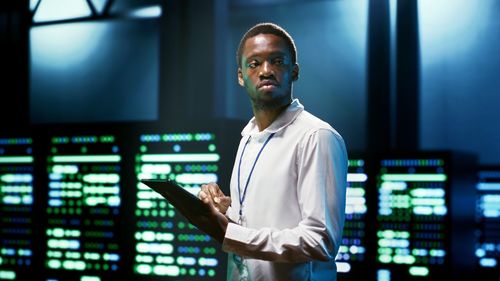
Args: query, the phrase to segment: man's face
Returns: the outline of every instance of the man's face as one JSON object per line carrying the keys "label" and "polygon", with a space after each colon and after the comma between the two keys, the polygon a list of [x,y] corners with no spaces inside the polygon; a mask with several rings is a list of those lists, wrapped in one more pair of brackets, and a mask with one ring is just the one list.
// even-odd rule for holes
{"label": "man's face", "polygon": [[298,65],[292,63],[290,50],[283,38],[272,34],[259,34],[246,40],[243,48],[241,68],[238,69],[238,80],[240,85],[245,87],[255,107],[260,108],[275,108],[284,105],[290,101],[291,97],[292,82],[298,78]]}

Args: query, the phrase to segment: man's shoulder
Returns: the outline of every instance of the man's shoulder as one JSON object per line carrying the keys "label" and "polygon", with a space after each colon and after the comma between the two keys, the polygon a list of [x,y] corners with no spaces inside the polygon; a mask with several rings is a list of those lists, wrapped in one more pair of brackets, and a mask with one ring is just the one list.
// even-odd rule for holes
{"label": "man's shoulder", "polygon": [[327,122],[309,112],[305,110],[303,110],[296,120],[297,125],[306,130],[317,130],[324,129],[336,132],[336,130]]}
{"label": "man's shoulder", "polygon": [[296,119],[294,123],[295,129],[300,131],[300,133],[303,137],[303,140],[307,139],[307,136],[311,136],[315,134],[319,134],[321,138],[334,138],[340,140],[338,141],[343,141],[343,138],[339,132],[331,125],[327,122],[309,112],[304,110]]}

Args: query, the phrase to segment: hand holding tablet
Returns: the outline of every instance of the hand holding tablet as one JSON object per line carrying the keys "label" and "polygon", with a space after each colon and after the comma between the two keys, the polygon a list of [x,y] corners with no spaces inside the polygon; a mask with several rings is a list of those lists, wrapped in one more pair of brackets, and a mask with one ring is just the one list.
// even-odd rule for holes
{"label": "hand holding tablet", "polygon": [[170,180],[150,180],[144,179],[140,181],[161,195],[166,199],[192,224],[221,243],[223,241],[228,222],[228,220],[225,215],[216,210],[213,202],[207,199],[207,204],[186,190],[175,182]]}

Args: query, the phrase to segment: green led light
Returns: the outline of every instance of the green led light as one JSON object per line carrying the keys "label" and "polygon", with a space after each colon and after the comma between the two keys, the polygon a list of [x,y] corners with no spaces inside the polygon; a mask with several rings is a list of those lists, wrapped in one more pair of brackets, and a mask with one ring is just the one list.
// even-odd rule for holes
{"label": "green led light", "polygon": [[61,251],[57,251],[51,250],[53,251],[47,251],[47,257],[59,259],[63,257],[63,252]]}
{"label": "green led light", "polygon": [[[0,186],[1,192],[5,193],[9,193],[13,192],[18,193],[31,193],[33,189],[33,187],[29,185],[15,185],[11,186],[7,185],[2,185],[4,186]],[[1,176],[0,179],[2,178]]]}
{"label": "green led light", "polygon": [[97,143],[97,136],[76,136],[71,139],[72,141],[72,143]]}
{"label": "green led light", "polygon": [[101,136],[100,138],[100,142],[103,143],[113,143],[115,140],[114,136]]}
{"label": "green led light", "polygon": [[395,255],[393,258],[394,263],[399,264],[411,264],[415,263],[415,257],[411,255]]}
{"label": "green led light", "polygon": [[12,271],[4,270],[0,270],[0,280],[15,280],[16,278],[16,272]]}
{"label": "green led light", "polygon": [[152,263],[154,259],[153,258],[152,256],[148,255],[137,255],[135,260],[137,261],[135,262],[142,263],[140,262],[148,263]]}
{"label": "green led light", "polygon": [[83,181],[85,182],[102,184],[103,183],[118,183],[120,180],[120,176],[117,174],[87,174],[83,176]]}
{"label": "green led light", "polygon": [[141,161],[144,162],[216,162],[220,160],[220,155],[215,153],[193,153],[191,154],[147,154],[141,156]]}
{"label": "green led light", "polygon": [[69,143],[69,138],[67,137],[53,137],[51,141],[52,141],[53,144],[64,144]]}
{"label": "green led light", "polygon": [[53,165],[51,171],[52,169],[52,172],[60,174],[74,174],[78,173],[79,170],[77,165]]}
{"label": "green led light", "polygon": [[379,248],[378,251],[379,255],[392,255],[393,251],[393,249],[389,248]]}
{"label": "green led light", "polygon": [[[172,254],[174,250],[174,248],[172,244],[168,243],[156,243],[154,246],[154,250],[159,252],[163,254]],[[146,253],[150,252],[152,246],[148,243],[142,243],[142,242],[136,244],[136,248],[137,252],[142,253]]]}
{"label": "green led light", "polygon": [[212,152],[214,152],[216,149],[216,145],[212,144],[211,143],[208,147],[208,150]]}
{"label": "green led light", "polygon": [[188,273],[189,271],[189,275],[193,276],[196,275],[196,270],[194,268],[190,268],[192,269],[189,269]]}
{"label": "green led light", "polygon": [[413,266],[409,268],[409,271],[410,275],[417,276],[428,276],[429,274],[429,269],[427,267],[417,266]]}
{"label": "green led light", "polygon": [[428,205],[441,206],[445,205],[445,200],[441,198],[413,198],[411,201],[413,205]]}
{"label": "green led light", "polygon": [[411,189],[410,194],[414,197],[443,197],[445,196],[445,192],[444,189],[440,188],[416,188],[412,190]]}
{"label": "green led light", "polygon": [[51,259],[47,261],[47,267],[54,269],[60,269],[62,265],[61,262],[62,261]]}
{"label": "green led light", "polygon": [[153,271],[156,275],[165,276],[179,276],[180,274],[180,269],[178,266],[174,265],[168,265],[170,266],[162,265],[156,265],[153,267]]}
{"label": "green led light", "polygon": [[32,156],[0,156],[0,163],[16,164],[17,163],[33,163],[33,161],[34,161]]}
{"label": "green led light", "polygon": [[391,263],[392,261],[392,257],[388,255],[380,255],[378,258],[378,260],[382,263]]}
{"label": "green led light", "polygon": [[[88,194],[97,194],[100,196],[109,196],[108,199],[113,198],[116,196],[111,196],[108,194],[119,194],[119,187],[117,186],[107,187],[99,185],[100,186],[83,186],[83,191],[86,195],[87,196],[91,196]],[[110,183],[110,178],[113,182],[115,179],[109,177],[105,179]],[[103,182],[97,182],[97,184],[101,184],[106,181],[101,181]],[[119,177],[118,180],[119,182]]]}
{"label": "green led light", "polygon": [[364,165],[364,160],[363,160],[352,159],[348,160],[348,167],[363,167]]}
{"label": "green led light", "polygon": [[381,238],[391,239],[396,238],[403,239],[407,239],[410,237],[410,233],[407,231],[397,231],[389,230],[386,230],[382,231],[378,231],[377,234],[378,237]]}
{"label": "green led light", "polygon": [[363,197],[365,195],[365,191],[364,188],[349,187],[346,191],[347,193],[347,197]]}
{"label": "green led light", "polygon": [[441,182],[446,181],[447,177],[447,175],[443,174],[383,174],[380,178],[384,181],[428,181]]}
{"label": "green led light", "polygon": [[210,254],[215,254],[216,252],[215,248],[211,247],[205,247],[203,250],[204,253],[207,254],[212,255]]}
{"label": "green led light", "polygon": [[175,261],[173,257],[171,256],[157,256],[156,261],[159,263],[167,264],[171,264],[175,263]]}
{"label": "green led light", "polygon": [[80,281],[101,281],[101,278],[97,276],[82,276],[80,279]]}
{"label": "green led light", "polygon": [[432,256],[441,257],[445,256],[446,252],[444,250],[440,249],[431,249],[429,253],[431,257]]}
{"label": "green led light", "polygon": [[81,257],[81,253],[77,252],[66,252],[65,255],[66,258],[71,259],[80,259]]}
{"label": "green led light", "polygon": [[121,160],[121,156],[119,155],[65,155],[63,156],[53,156],[51,157],[51,161],[57,163],[71,163],[96,162],[120,162]]}
{"label": "green led light", "polygon": [[167,174],[171,173],[172,170],[171,165],[167,164],[146,164],[141,167],[141,172],[147,174],[154,174],[152,173],[159,174]]}
{"label": "green led light", "polygon": [[[217,182],[217,175],[213,173],[182,173],[177,175],[176,174],[175,179],[179,184],[184,185],[198,185],[203,184],[209,182]],[[196,193],[198,192],[197,188],[187,188],[185,189],[190,189]]]}
{"label": "green led light", "polygon": [[32,144],[32,139],[30,138],[0,138],[0,144],[3,145],[17,145],[28,144]]}

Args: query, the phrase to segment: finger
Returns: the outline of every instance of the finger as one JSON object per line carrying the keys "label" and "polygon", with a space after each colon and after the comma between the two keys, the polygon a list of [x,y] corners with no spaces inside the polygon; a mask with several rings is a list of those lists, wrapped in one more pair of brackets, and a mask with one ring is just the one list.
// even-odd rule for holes
{"label": "finger", "polygon": [[221,205],[228,206],[232,205],[231,204],[231,198],[229,196],[225,196],[223,197],[218,197],[219,200]]}
{"label": "finger", "polygon": [[220,213],[219,209],[215,206],[213,201],[211,200],[210,196],[207,196],[203,201],[207,206],[208,204],[208,206],[212,212],[212,214],[219,213]]}
{"label": "finger", "polygon": [[199,192],[198,197],[201,199],[206,199],[204,198],[208,197],[206,193],[203,191],[203,190]]}
{"label": "finger", "polygon": [[217,193],[219,197],[225,196],[225,195],[222,191],[218,185],[217,188]]}
{"label": "finger", "polygon": [[212,183],[208,188],[212,197],[217,197],[217,192],[216,188]]}

